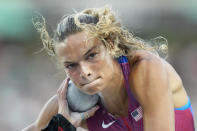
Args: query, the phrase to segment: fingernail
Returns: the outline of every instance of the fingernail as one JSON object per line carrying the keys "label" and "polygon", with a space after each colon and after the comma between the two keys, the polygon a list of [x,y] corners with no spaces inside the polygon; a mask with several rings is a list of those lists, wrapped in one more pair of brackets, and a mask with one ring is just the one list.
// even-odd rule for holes
{"label": "fingernail", "polygon": [[100,106],[96,106],[96,110],[100,108]]}

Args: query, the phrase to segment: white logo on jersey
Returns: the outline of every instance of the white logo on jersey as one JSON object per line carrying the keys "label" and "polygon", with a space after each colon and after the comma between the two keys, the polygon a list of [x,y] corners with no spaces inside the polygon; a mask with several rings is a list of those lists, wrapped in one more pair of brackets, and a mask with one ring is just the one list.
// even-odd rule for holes
{"label": "white logo on jersey", "polygon": [[115,121],[113,121],[107,124],[103,123],[105,122],[103,120],[102,127],[103,128],[107,128],[111,126]]}

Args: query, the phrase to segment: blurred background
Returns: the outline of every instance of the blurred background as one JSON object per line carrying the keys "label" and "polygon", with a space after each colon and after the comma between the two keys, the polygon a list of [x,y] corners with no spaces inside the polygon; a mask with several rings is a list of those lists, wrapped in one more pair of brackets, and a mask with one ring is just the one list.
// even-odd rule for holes
{"label": "blurred background", "polygon": [[169,56],[167,60],[170,64],[171,63],[181,77],[187,92],[191,99],[197,127],[197,66],[197,0],[122,0],[55,0],[57,1],[51,0],[0,0],[0,117],[0,130],[5,130],[14,131],[22,129],[34,121],[37,117],[41,109],[47,100],[54,94],[65,77],[64,71],[58,68],[52,61],[45,51],[39,52],[42,48],[42,44],[38,34],[32,24],[31,18],[34,11],[40,12],[47,19],[47,28],[51,36],[62,16],[72,14],[76,11],[80,11],[85,8],[100,7],[106,4],[112,5],[113,10],[117,13],[117,16],[121,19],[122,25],[137,36],[147,40],[160,36],[164,37],[168,40],[169,46]]}

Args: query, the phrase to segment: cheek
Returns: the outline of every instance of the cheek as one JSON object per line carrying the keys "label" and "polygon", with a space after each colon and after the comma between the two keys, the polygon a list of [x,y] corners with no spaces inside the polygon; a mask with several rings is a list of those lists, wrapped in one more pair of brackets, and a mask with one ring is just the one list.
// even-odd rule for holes
{"label": "cheek", "polygon": [[79,75],[77,74],[80,74],[75,71],[67,71],[66,70],[67,74],[72,81],[76,84],[76,83],[74,82],[79,81]]}
{"label": "cheek", "polygon": [[103,78],[107,78],[111,76],[113,74],[114,70],[114,64],[112,60],[110,59],[112,58],[105,58],[104,60],[100,61],[100,63],[96,66],[98,66],[97,71],[99,71],[99,73]]}

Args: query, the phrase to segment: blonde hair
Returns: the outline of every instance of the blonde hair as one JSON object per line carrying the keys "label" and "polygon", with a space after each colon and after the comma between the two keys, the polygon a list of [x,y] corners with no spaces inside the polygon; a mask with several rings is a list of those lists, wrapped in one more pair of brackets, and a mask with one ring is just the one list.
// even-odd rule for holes
{"label": "blonde hair", "polygon": [[[72,34],[82,31],[86,31],[90,34],[90,38],[89,39],[93,38],[97,38],[101,40],[111,55],[115,58],[116,58],[122,55],[128,55],[129,51],[140,50],[147,50],[152,52],[157,55],[159,55],[164,58],[167,58],[168,50],[168,44],[167,40],[163,37],[160,36],[150,40],[150,41],[145,42],[145,41],[135,36],[127,30],[122,27],[119,21],[116,17],[114,12],[111,8],[111,7],[107,5],[101,8],[94,8],[86,9],[73,15],[68,16],[61,21],[56,31],[56,37],[60,38],[61,35],[61,39],[57,40],[51,39],[48,34],[46,30],[46,26],[42,26],[42,29],[40,29],[36,26],[40,24],[34,22],[34,25],[37,29],[40,32],[42,41],[45,49],[46,49],[49,54],[55,55],[55,53],[54,44],[57,43],[62,40],[66,39],[66,37]],[[71,20],[70,24],[71,25],[67,24]],[[87,21],[91,21],[92,22],[87,22]],[[53,42],[53,41],[57,41],[58,42]],[[43,16],[42,19],[44,19]]]}

